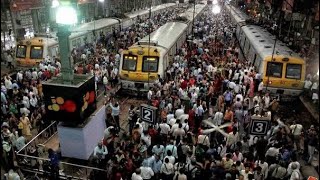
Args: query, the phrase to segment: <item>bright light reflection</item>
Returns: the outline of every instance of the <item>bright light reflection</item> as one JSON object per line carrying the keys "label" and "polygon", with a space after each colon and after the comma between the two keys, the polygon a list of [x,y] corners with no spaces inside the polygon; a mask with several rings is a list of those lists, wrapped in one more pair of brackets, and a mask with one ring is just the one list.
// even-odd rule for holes
{"label": "bright light reflection", "polygon": [[212,12],[215,14],[219,14],[221,10],[220,6],[216,5],[212,8]]}
{"label": "bright light reflection", "polygon": [[213,6],[214,5],[218,4],[218,1],[217,0],[213,0],[212,4],[213,2]]}
{"label": "bright light reflection", "polygon": [[52,3],[52,8],[55,8],[59,6],[60,5],[58,0],[53,0]]}
{"label": "bright light reflection", "polygon": [[72,7],[68,6],[62,6],[57,9],[56,18],[56,22],[59,24],[73,24],[77,23],[77,14],[76,10]]}
{"label": "bright light reflection", "polygon": [[319,76],[319,71],[318,69],[317,75]]}
{"label": "bright light reflection", "polygon": [[103,3],[105,1],[103,0],[99,0],[99,2]]}

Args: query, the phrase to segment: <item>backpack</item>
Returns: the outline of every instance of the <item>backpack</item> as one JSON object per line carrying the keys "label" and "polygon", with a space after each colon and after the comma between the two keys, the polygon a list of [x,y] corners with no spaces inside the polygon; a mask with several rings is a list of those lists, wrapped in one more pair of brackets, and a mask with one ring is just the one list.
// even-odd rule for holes
{"label": "backpack", "polygon": [[199,159],[197,158],[202,159],[202,155],[203,156],[205,152],[202,147],[198,146],[197,148],[196,146],[195,153],[196,159]]}
{"label": "backpack", "polygon": [[187,180],[192,180],[193,178],[192,171],[193,173],[194,169],[196,169],[196,167],[193,167],[193,168],[189,170],[189,166],[190,168],[189,164],[186,169],[186,173],[185,173],[187,177]]}

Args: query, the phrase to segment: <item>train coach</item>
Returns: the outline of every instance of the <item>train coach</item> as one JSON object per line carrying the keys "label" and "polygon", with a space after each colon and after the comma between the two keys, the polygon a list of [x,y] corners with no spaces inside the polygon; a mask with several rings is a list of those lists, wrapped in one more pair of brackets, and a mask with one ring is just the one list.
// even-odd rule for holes
{"label": "train coach", "polygon": [[[124,19],[112,18],[105,18],[82,24],[81,24],[76,27],[72,28],[71,33],[69,37],[70,43],[70,52],[74,47],[78,48],[83,46],[87,43],[92,43],[99,38],[102,33],[107,36],[112,34],[112,32],[127,28],[136,22],[138,16],[143,19],[149,17],[149,10],[146,9],[131,13],[124,14],[128,17]],[[59,49],[58,40],[56,34],[54,32],[49,35],[42,35],[29,39],[22,40],[17,42],[16,47],[16,52],[15,56],[16,60],[18,66],[33,66],[40,63],[46,56],[55,57],[59,57]],[[153,16],[171,8],[175,8],[177,5],[174,3],[167,3],[157,6],[153,7],[151,10],[151,15]]]}
{"label": "train coach", "polygon": [[[187,20],[183,21],[179,21],[169,22],[162,26],[158,30],[143,38],[137,43],[130,47],[126,50],[122,51],[120,65],[120,72],[121,90],[133,94],[145,94],[153,84],[159,80],[159,78],[164,78],[166,69],[170,64],[171,59],[182,46],[186,40],[187,36],[191,32],[193,16],[193,8],[191,8],[181,15]],[[206,7],[206,4],[196,4],[195,18],[200,16]]]}

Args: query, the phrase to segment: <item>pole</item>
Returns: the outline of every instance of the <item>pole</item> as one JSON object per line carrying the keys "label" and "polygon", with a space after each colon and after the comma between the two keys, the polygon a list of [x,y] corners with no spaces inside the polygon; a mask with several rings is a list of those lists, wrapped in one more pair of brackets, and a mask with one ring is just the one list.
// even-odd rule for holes
{"label": "pole", "polygon": [[[273,57],[274,58],[275,49],[277,41],[277,36],[275,33],[275,39],[274,43],[273,50],[271,58],[271,61],[274,61]],[[267,66],[267,76],[268,76],[266,88],[266,92],[267,92],[269,84],[270,77],[269,73],[270,75],[270,68],[268,68],[268,63]],[[279,13],[278,24],[279,24],[281,20],[282,14],[281,16],[281,12]],[[279,33],[280,35],[280,32]]]}
{"label": "pole", "polygon": [[[151,21],[151,15],[152,11],[151,10],[152,4],[152,0],[150,0],[149,15],[149,36],[148,41],[149,41],[148,45],[149,43],[148,48],[148,58],[150,55],[150,50],[151,36],[151,24],[152,26]],[[148,88],[151,88],[149,87],[150,85],[150,77],[149,64],[149,60],[148,62]]]}
{"label": "pole", "polygon": [[72,84],[74,77],[73,68],[71,63],[69,47],[69,37],[71,33],[69,30],[69,26],[67,25],[59,25],[58,28],[58,33],[57,33],[59,44],[59,48],[61,63],[61,70],[63,82],[63,84]]}

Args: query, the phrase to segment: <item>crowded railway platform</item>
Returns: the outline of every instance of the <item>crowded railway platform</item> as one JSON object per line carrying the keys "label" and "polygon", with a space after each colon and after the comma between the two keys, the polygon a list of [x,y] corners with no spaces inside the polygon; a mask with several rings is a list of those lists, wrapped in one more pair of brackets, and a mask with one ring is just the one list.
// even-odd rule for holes
{"label": "crowded railway platform", "polygon": [[[73,59],[77,59],[73,70],[75,74],[88,74],[94,77],[96,102],[98,110],[102,108],[105,113],[104,125],[105,129],[101,132],[92,131],[91,134],[103,134],[91,149],[90,159],[82,160],[63,156],[64,147],[59,142],[59,133],[57,129],[62,127],[56,122],[63,120],[52,121],[47,115],[48,108],[43,87],[47,82],[61,75],[61,62],[60,58],[46,57],[37,67],[20,69],[15,74],[8,71],[9,66],[1,64],[1,68],[9,73],[4,73],[1,86],[2,152],[3,162],[1,167],[7,178],[17,178],[70,179],[129,179],[133,180],[148,179],[178,180],[201,179],[256,179],[286,179],[295,180],[306,179],[310,176],[318,177],[318,141],[319,123],[297,98],[289,103],[281,101],[281,96],[273,95],[263,84],[261,72],[247,58],[237,40],[237,25],[232,19],[232,15],[220,1],[221,11],[212,11],[212,5],[205,5],[199,16],[188,16],[192,20],[182,21],[178,10],[170,11],[142,22],[137,23],[125,30],[115,31],[110,39],[104,39],[102,34],[100,40],[81,49],[72,49]],[[168,66],[163,68],[162,75],[156,80],[149,78],[143,82],[146,93],[138,92],[138,97],[122,91],[123,72],[137,70],[139,65],[149,70],[154,69],[139,63],[128,63],[127,69],[123,69],[125,52],[136,45],[142,46],[145,39],[163,38],[167,37],[161,27],[165,27],[168,22],[174,33],[174,23],[184,23],[192,26],[176,26],[185,28],[186,35],[181,43],[179,37],[174,43],[176,49],[168,59]],[[309,100],[312,109],[317,102],[318,75],[306,75],[304,86],[303,97]],[[132,52],[126,55],[139,58],[140,52]],[[135,79],[125,78],[137,84],[142,83]],[[160,54],[158,62],[162,56],[162,49],[155,47]],[[60,104],[61,99],[56,98],[54,102]],[[157,110],[144,112],[144,109],[155,109]],[[150,41],[145,50],[150,50]],[[171,33],[173,41],[175,34]],[[150,118],[150,112],[155,118]]]}

